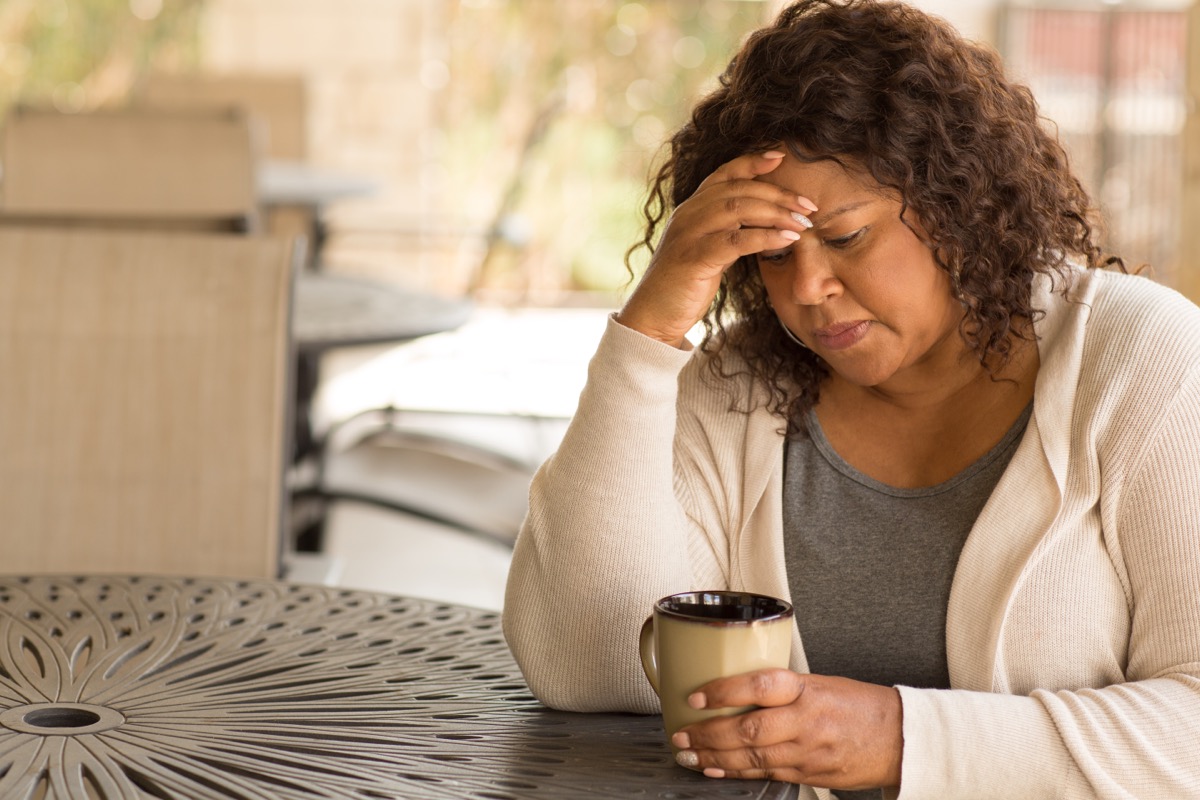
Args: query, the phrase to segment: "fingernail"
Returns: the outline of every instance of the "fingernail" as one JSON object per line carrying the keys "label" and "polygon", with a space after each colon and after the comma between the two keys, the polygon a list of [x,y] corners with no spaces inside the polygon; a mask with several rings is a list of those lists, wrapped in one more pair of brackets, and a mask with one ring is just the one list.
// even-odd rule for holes
{"label": "fingernail", "polygon": [[672,737],[672,742],[678,749],[685,750],[690,748],[690,738],[688,734],[684,732],[677,732]]}
{"label": "fingernail", "polygon": [[782,152],[777,150],[770,150],[762,153],[763,158],[774,159],[783,158],[786,154]]}
{"label": "fingernail", "polygon": [[[688,696],[687,702],[690,707],[694,709],[704,709],[707,704],[706,696],[701,692],[696,692]],[[793,231],[783,231],[782,234],[792,234],[795,238],[799,238],[799,234]]]}
{"label": "fingernail", "polygon": [[791,241],[795,241],[800,238],[800,234],[796,231],[786,230],[780,230],[781,237],[787,240]]}
{"label": "fingernail", "polygon": [[675,759],[677,763],[681,766],[693,769],[699,767],[699,761],[697,753],[691,750],[681,750],[676,754]]}
{"label": "fingernail", "polygon": [[790,216],[807,229],[811,229],[813,225],[812,221],[806,216],[797,212],[792,212]]}
{"label": "fingernail", "polygon": [[798,204],[813,212],[817,211],[818,207],[809,199],[803,196],[798,196],[797,199]]}
{"label": "fingernail", "polygon": [[706,777],[715,778],[721,778],[725,777],[725,771],[719,768],[711,767],[703,769],[703,773]]}

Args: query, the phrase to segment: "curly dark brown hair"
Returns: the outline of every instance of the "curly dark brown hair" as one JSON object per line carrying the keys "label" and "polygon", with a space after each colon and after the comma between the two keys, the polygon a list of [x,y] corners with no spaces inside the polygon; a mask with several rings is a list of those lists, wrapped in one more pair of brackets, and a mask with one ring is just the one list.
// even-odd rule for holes
{"label": "curly dark brown hair", "polygon": [[[901,199],[901,218],[916,214],[939,267],[947,272],[966,312],[960,331],[986,368],[993,371],[1009,359],[1015,339],[1032,339],[1031,287],[1036,273],[1054,273],[1060,286],[1068,282],[1068,263],[1125,268],[1120,258],[1104,255],[1097,241],[1097,214],[1085,190],[1070,170],[1064,149],[1042,121],[1030,89],[1007,80],[1000,58],[993,50],[962,38],[947,22],[900,3],[871,0],[800,0],[781,12],[774,24],[752,33],[721,78],[719,88],[698,103],[690,119],[669,141],[669,154],[652,181],[644,211],[647,221],[641,246],[651,249],[669,212],[693,194],[705,177],[738,155],[785,146],[807,162],[828,159],[863,169]],[[770,410],[795,424],[815,402],[827,368],[817,356],[788,342],[772,310],[754,258],[745,256],[728,270],[706,318],[703,348],[713,354],[712,367],[721,375],[723,345],[735,345],[750,375],[770,388]]]}

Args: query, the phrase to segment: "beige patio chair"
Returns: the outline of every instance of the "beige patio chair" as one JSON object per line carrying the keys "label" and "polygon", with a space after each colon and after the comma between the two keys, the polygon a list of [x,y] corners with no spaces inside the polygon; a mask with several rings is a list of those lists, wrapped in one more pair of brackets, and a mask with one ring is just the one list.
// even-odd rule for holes
{"label": "beige patio chair", "polygon": [[258,226],[254,145],[248,116],[235,110],[175,111],[136,109],[69,114],[49,110],[17,108],[5,120],[0,156],[4,174],[0,189],[0,221],[19,224],[43,223],[135,228],[157,227],[170,229],[252,231]]}
{"label": "beige patio chair", "polygon": [[289,352],[289,308],[294,265],[290,246],[281,240],[212,234],[111,231],[39,226],[0,228],[0,490],[4,519],[3,567],[7,572],[103,572],[272,577],[280,571]]}
{"label": "beige patio chair", "polygon": [[185,74],[154,73],[148,76],[134,89],[133,98],[136,103],[152,107],[181,110],[240,108],[251,114],[261,126],[262,145],[261,152],[266,158],[301,161],[308,157],[308,111],[307,86],[303,77],[298,75],[228,72]]}
{"label": "beige patio chair", "polygon": [[[264,158],[287,162],[304,162],[309,158],[308,89],[304,76],[291,74],[264,74],[245,72],[207,72],[190,74],[154,73],[143,79],[133,91],[133,102],[149,107],[182,110],[237,108],[251,116],[260,144],[259,151]],[[303,235],[314,241],[320,232],[314,209],[298,205],[274,205],[263,210],[264,226],[270,234],[285,236]]]}

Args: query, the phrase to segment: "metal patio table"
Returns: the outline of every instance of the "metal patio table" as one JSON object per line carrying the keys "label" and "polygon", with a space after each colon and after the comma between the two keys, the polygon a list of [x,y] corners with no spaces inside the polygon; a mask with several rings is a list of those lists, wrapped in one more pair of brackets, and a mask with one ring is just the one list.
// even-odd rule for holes
{"label": "metal patio table", "polygon": [[502,638],[498,613],[377,593],[277,582],[131,576],[0,576],[0,798],[232,798],[262,800],[329,798],[476,798],[492,800],[535,798],[791,798],[796,788],[779,783],[708,780],[673,764],[658,718],[618,714],[575,714],[548,710],[531,696]]}

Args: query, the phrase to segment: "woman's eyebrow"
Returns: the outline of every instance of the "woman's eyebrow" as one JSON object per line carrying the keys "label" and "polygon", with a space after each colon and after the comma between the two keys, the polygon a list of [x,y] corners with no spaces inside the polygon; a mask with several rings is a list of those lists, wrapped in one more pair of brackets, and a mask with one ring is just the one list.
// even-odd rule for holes
{"label": "woman's eyebrow", "polygon": [[810,220],[816,225],[822,225],[843,214],[871,204],[876,201],[872,199],[865,199],[842,205],[827,213],[818,212],[809,216]]}

